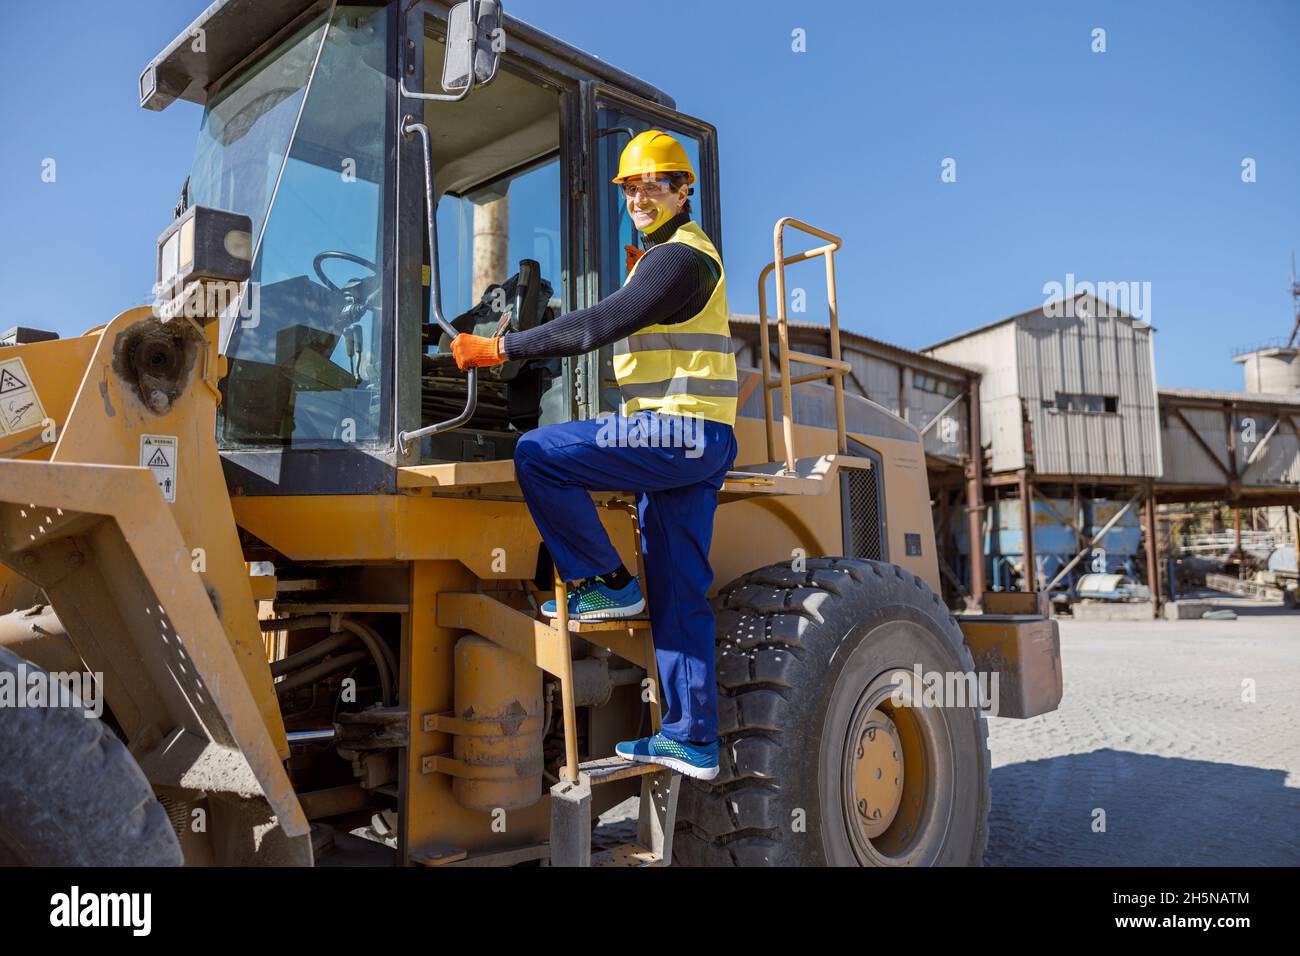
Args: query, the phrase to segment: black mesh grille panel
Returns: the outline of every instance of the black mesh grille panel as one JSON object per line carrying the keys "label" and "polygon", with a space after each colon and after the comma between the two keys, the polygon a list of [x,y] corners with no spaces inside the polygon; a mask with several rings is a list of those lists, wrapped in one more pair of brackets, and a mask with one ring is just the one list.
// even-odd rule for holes
{"label": "black mesh grille panel", "polygon": [[878,468],[867,469],[847,469],[844,480],[847,517],[846,540],[847,556],[880,560],[886,560],[885,548],[883,504],[880,493]]}

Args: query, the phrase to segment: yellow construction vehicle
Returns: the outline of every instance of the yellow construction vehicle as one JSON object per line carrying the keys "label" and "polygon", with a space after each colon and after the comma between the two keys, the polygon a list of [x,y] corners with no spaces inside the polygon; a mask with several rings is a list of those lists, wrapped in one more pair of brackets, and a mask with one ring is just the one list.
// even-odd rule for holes
{"label": "yellow construction vehicle", "polygon": [[[18,328],[0,356],[0,702],[0,826],[0,863],[375,864],[980,864],[986,842],[990,770],[982,705],[1019,718],[1054,710],[1062,693],[1056,625],[1026,606],[956,621],[941,602],[924,453],[916,427],[842,388],[834,279],[838,237],[790,218],[779,221],[760,291],[774,278],[775,316],[763,315],[761,368],[741,370],[737,465],[721,491],[713,545],[723,772],[709,784],[611,758],[614,743],[658,725],[653,636],[646,620],[544,622],[537,603],[564,595],[513,478],[513,444],[530,427],[612,412],[618,403],[608,352],[460,374],[448,351],[454,334],[526,328],[597,301],[622,284],[632,232],[610,173],[627,138],[652,127],[671,131],[692,154],[698,221],[715,242],[721,238],[716,131],[678,111],[668,94],[503,13],[498,2],[219,0],[148,65],[139,82],[142,107],[160,111],[178,98],[204,106],[199,142],[175,217],[157,244],[158,300],[71,339]],[[813,259],[826,267],[831,355],[792,352],[786,325],[786,268]],[[614,488],[595,497],[626,564],[639,567],[639,531],[631,495]],[[640,793],[637,841],[592,847],[595,817]],[[59,707],[21,701],[46,675],[98,675]],[[949,687],[997,679],[983,700],[932,700],[933,674]],[[812,236],[812,249],[786,252],[788,229]]]}

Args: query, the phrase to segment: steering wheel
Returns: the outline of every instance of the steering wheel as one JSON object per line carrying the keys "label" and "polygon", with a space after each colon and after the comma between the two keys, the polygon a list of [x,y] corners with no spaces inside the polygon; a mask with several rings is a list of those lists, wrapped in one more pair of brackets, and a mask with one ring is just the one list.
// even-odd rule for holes
{"label": "steering wheel", "polygon": [[[378,272],[376,264],[359,256],[344,251],[326,251],[314,256],[313,267],[316,274],[321,281],[327,288],[336,293],[342,293],[343,289],[335,285],[327,276],[322,268],[322,263],[328,259],[340,259],[360,265],[370,270],[373,278],[377,278]],[[354,282],[359,280],[349,280]]]}

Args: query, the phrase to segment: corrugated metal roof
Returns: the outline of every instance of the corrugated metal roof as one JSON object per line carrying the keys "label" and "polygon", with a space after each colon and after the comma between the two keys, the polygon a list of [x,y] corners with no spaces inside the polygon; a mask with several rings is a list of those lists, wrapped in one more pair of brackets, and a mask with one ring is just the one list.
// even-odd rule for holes
{"label": "corrugated metal roof", "polygon": [[[1045,303],[1040,306],[987,324],[951,337],[923,348],[923,353],[940,347],[990,330],[1028,316],[1044,313],[1049,307],[1065,303],[1068,299],[1062,298]],[[1113,305],[1087,293],[1080,293],[1073,297],[1075,301],[1084,297],[1103,304],[1108,311],[1107,317],[1123,319],[1142,326],[1150,325],[1125,313]]]}
{"label": "corrugated metal roof", "polygon": [[[852,342],[895,355],[902,360],[928,368],[937,368],[951,373],[954,377],[965,378],[975,377],[979,374],[976,370],[880,340],[855,332],[841,328],[840,333],[842,345]],[[829,332],[829,324],[788,319],[787,323],[790,328]],[[758,325],[759,317],[755,315],[732,313],[729,320],[744,325]],[[775,331],[776,319],[769,316],[769,323]]]}
{"label": "corrugated metal roof", "polygon": [[1249,403],[1291,405],[1300,408],[1300,393],[1293,395],[1271,393],[1235,392],[1193,388],[1158,388],[1158,396],[1194,400],[1232,402],[1243,404]]}

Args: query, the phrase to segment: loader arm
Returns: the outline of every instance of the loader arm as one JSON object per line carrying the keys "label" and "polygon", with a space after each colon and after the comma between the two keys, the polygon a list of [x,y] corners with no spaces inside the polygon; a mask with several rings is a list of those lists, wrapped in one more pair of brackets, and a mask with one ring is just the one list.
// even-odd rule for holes
{"label": "loader arm", "polygon": [[[216,855],[228,862],[310,863],[306,821],[281,761],[289,752],[215,441],[216,384],[223,361],[216,352],[216,327],[184,319],[161,323],[146,307],[123,312],[102,331],[49,461],[0,460],[0,562],[43,589],[88,670],[104,674],[104,697],[155,790],[185,799],[209,798]],[[55,385],[35,379],[36,392]]]}

